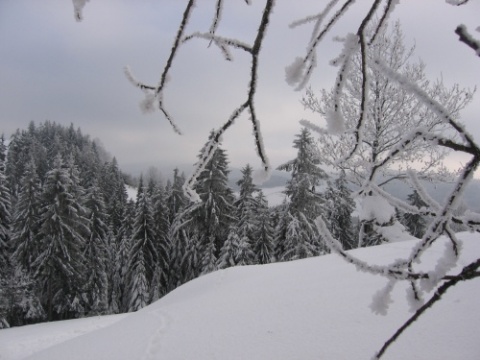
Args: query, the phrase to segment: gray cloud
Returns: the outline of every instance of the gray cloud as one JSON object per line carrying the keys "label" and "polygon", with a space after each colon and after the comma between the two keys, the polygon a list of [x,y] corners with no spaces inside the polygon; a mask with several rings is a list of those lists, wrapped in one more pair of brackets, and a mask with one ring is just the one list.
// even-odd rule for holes
{"label": "gray cloud", "polygon": [[[184,6],[183,2],[103,0],[91,0],[84,9],[84,22],[74,22],[72,3],[65,0],[7,0],[0,3],[0,131],[10,135],[16,128],[25,128],[30,120],[38,122],[47,120],[80,126],[84,132],[101,139],[107,149],[117,157],[121,166],[131,166],[135,163],[156,165],[179,163],[193,164],[211,129],[220,126],[247,94],[245,75],[249,72],[248,58],[240,52],[234,52],[234,63],[225,62],[218,50],[202,41],[192,42],[180,50],[165,97],[165,102],[186,135],[177,137],[160,114],[142,115],[138,106],[143,94],[130,85],[123,75],[123,66],[130,65],[135,75],[147,83],[157,84]],[[292,140],[300,128],[298,120],[305,118],[318,121],[313,115],[305,112],[299,102],[301,94],[292,90],[284,81],[284,67],[305,50],[310,34],[309,27],[293,29],[287,27],[290,21],[318,11],[323,5],[310,1],[278,1],[260,60],[261,71],[257,104],[266,146],[273,166],[293,157]],[[417,55],[426,62],[428,73],[433,80],[441,74],[447,84],[459,83],[468,87],[478,85],[480,63],[471,50],[458,42],[452,30],[461,22],[473,29],[480,24],[475,17],[480,11],[479,2],[464,7],[454,8],[434,0],[399,3],[395,14],[402,22],[407,42],[417,41]],[[249,7],[238,1],[228,4],[220,33],[250,42],[257,27],[260,1]],[[352,9],[352,13],[338,24],[338,28],[326,39],[319,49],[320,65],[311,81],[313,89],[330,88],[335,77],[335,71],[327,62],[338,54],[339,46],[330,40],[335,35],[343,35],[365,5],[363,1]],[[253,150],[249,119],[243,116],[224,138],[224,145],[234,166],[240,167],[248,162],[255,166],[260,163]],[[478,139],[480,130],[474,119],[480,111],[480,100],[478,95],[463,115],[470,132]],[[191,29],[208,29],[213,2],[204,8],[203,1],[190,25]]]}

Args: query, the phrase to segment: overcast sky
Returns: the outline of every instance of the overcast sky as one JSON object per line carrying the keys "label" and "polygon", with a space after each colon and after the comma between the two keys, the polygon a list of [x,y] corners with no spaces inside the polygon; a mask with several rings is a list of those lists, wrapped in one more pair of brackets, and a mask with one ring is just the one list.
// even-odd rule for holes
{"label": "overcast sky", "polygon": [[[0,131],[8,137],[18,128],[25,129],[31,120],[39,123],[48,120],[68,126],[72,123],[94,138],[99,138],[107,150],[116,157],[123,169],[131,171],[150,167],[170,168],[176,165],[193,164],[211,129],[219,127],[245,97],[249,66],[247,57],[241,52],[234,52],[234,63],[224,61],[217,48],[211,47],[204,41],[191,42],[180,50],[164,100],[185,135],[177,136],[159,112],[144,116],[138,106],[143,94],[128,82],[123,74],[123,67],[128,64],[137,78],[149,84],[157,84],[171,47],[186,1],[172,0],[90,0],[84,10],[84,22],[74,22],[72,0],[0,0]],[[294,157],[292,146],[294,135],[300,131],[299,119],[320,120],[304,110],[299,101],[303,93],[294,91],[284,82],[284,69],[297,55],[302,55],[310,35],[310,27],[288,29],[290,21],[321,11],[326,1],[300,0],[278,0],[260,59],[259,91],[256,105],[268,154],[273,167]],[[473,32],[480,24],[480,1],[472,1],[464,7],[453,7],[440,0],[402,0],[393,16],[401,20],[407,44],[417,43],[415,56],[425,61],[429,78],[433,80],[442,75],[446,85],[458,84],[471,88],[480,84],[480,61],[469,48],[459,42],[453,31],[457,25],[463,23]],[[335,77],[335,70],[326,63],[338,54],[339,47],[331,39],[357,27],[367,1],[363,0],[355,4],[348,17],[344,18],[319,48],[320,63],[310,83],[314,89],[331,88]],[[257,26],[263,1],[253,1],[254,5],[247,7],[242,0],[227,1],[226,13],[217,33],[251,43]],[[253,148],[250,122],[243,116],[224,137],[223,146],[227,151],[233,167],[242,167],[248,162],[257,168],[260,164]],[[208,30],[214,1],[200,0],[186,33]],[[480,93],[462,114],[462,119],[476,139],[480,140]]]}

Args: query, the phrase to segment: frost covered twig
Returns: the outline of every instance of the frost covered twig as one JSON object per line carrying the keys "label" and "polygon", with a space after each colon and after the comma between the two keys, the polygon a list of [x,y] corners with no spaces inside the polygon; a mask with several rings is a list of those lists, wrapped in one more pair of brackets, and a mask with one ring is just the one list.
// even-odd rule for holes
{"label": "frost covered twig", "polygon": [[[142,108],[143,111],[146,107],[150,110],[153,109],[153,101],[156,101],[160,110],[169,122],[176,133],[181,134],[181,132],[170,114],[166,109],[163,103],[163,92],[169,77],[169,72],[173,64],[173,61],[180,47],[184,32],[193,10],[195,4],[195,0],[189,0],[184,11],[181,22],[176,35],[175,39],[165,66],[162,72],[158,86],[148,86],[136,80],[131,73],[128,67],[126,67],[125,72],[127,79],[135,86],[141,89],[146,95],[146,99],[144,103],[148,103],[148,106]],[[151,90],[151,93],[146,93],[146,90]]]}
{"label": "frost covered twig", "polygon": [[480,276],[478,270],[480,267],[480,259],[463,268],[463,269],[457,276],[449,276],[447,281],[437,288],[437,289],[430,299],[423,305],[400,327],[384,344],[374,358],[375,359],[380,359],[386,351],[407,328],[414,322],[427,310],[433,306],[436,302],[440,301],[443,295],[452,287],[463,281],[471,280]]}
{"label": "frost covered twig", "polygon": [[74,9],[74,15],[75,19],[77,22],[81,22],[83,19],[83,9],[89,0],[72,0]]}
{"label": "frost covered twig", "polygon": [[266,32],[274,5],[274,0],[268,0],[263,11],[262,18],[252,47],[250,47],[236,40],[229,40],[212,34],[206,35],[197,34],[196,37],[208,37],[213,41],[225,47],[232,46],[247,51],[251,56],[251,68],[247,100],[238,107],[224,124],[224,125],[214,132],[214,135],[206,147],[202,159],[198,162],[194,171],[183,187],[187,196],[193,201],[199,201],[199,197],[195,193],[193,187],[198,177],[210,159],[217,147],[222,135],[235,121],[243,112],[244,110],[248,110],[253,127],[253,131],[257,153],[261,160],[264,173],[268,175],[262,178],[266,180],[270,171],[270,165],[265,150],[258,117],[257,117],[254,103],[257,87],[258,65],[260,51]]}
{"label": "frost covered twig", "polygon": [[205,168],[208,163],[211,159],[215,151],[218,147],[220,142],[220,138],[227,128],[233,124],[233,123],[242,113],[249,105],[249,103],[245,102],[238,108],[233,112],[231,116],[225,124],[221,128],[214,132],[213,136],[210,140],[206,145],[203,153],[200,159],[197,163],[194,171],[189,178],[185,183],[183,187],[184,192],[189,199],[194,202],[198,202],[201,200],[193,189],[197,179]]}
{"label": "frost covered twig", "polygon": [[163,92],[168,79],[168,75],[180,46],[196,38],[205,39],[219,47],[227,60],[232,60],[233,58],[230,52],[230,48],[243,50],[250,54],[251,60],[250,80],[248,86],[247,99],[241,103],[223,125],[215,131],[214,135],[205,148],[205,152],[196,166],[192,174],[184,185],[184,192],[191,201],[200,201],[193,188],[197,178],[203,170],[218,146],[219,140],[223,133],[230,128],[238,117],[247,109],[249,118],[252,123],[256,149],[262,163],[263,170],[267,175],[271,169],[265,151],[260,128],[260,123],[255,108],[255,96],[257,87],[258,65],[260,51],[274,6],[274,0],[267,0],[253,45],[249,45],[235,39],[231,39],[216,35],[216,31],[221,20],[224,0],[216,0],[215,13],[211,26],[207,33],[195,32],[187,36],[183,35],[196,1],[190,0],[186,7],[168,59],[161,76],[159,84],[155,87],[144,84],[134,78],[130,71],[126,70],[127,77],[132,84],[144,92],[146,97],[142,104],[142,110],[151,111],[153,102],[156,101],[160,110],[164,115],[177,133],[181,133],[163,103]]}
{"label": "frost covered twig", "polygon": [[210,40],[210,43],[214,43],[221,50],[224,55],[226,60],[230,61],[234,59],[229,50],[229,47],[231,47],[243,50],[251,54],[253,49],[248,45],[235,39],[231,39],[222,37],[211,33],[204,33],[196,32],[184,38],[183,43],[184,43],[194,38],[198,38],[203,39]]}
{"label": "frost covered twig", "polygon": [[383,275],[396,280],[413,280],[426,279],[429,277],[429,273],[419,272],[412,272],[405,267],[407,267],[407,263],[403,261],[401,263],[397,261],[391,265],[383,266],[370,264],[353,256],[351,253],[344,250],[341,244],[338,240],[333,238],[325,223],[321,217],[319,217],[314,221],[319,231],[320,235],[326,242],[329,248],[347,261],[355,266],[359,271],[366,272],[376,275]]}
{"label": "frost covered twig", "polygon": [[460,25],[455,29],[455,33],[459,36],[459,40],[464,43],[471,48],[476,52],[477,56],[480,56],[480,41],[472,37],[468,32],[465,26],[464,25]]}
{"label": "frost covered twig", "polygon": [[325,8],[323,12],[314,17],[310,17],[294,22],[289,26],[294,27],[302,25],[315,19],[316,21],[305,57],[296,59],[293,64],[287,68],[287,73],[292,73],[291,68],[297,68],[296,75],[294,78],[290,77],[289,84],[296,87],[296,90],[301,90],[307,83],[317,63],[315,50],[320,42],[333,26],[343,15],[354,2],[354,0],[347,0],[336,13],[331,17],[329,21],[321,31],[320,30],[321,23],[331,10],[338,2],[338,0],[332,0]]}

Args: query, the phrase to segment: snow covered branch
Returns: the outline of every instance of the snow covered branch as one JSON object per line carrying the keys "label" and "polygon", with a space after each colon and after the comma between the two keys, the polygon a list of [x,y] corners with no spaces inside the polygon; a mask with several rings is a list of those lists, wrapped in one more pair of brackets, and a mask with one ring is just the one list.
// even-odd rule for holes
{"label": "snow covered branch", "polygon": [[456,285],[460,282],[474,279],[480,276],[478,270],[480,266],[480,259],[463,268],[463,269],[458,275],[446,277],[449,280],[440,285],[430,299],[423,305],[399,328],[384,344],[377,354],[375,355],[374,359],[380,359],[386,351],[406,329],[420,317],[426,310],[430,308],[436,303],[441,300],[442,296],[452,287]]}
{"label": "snow covered branch", "polygon": [[204,34],[196,33],[185,39],[188,40],[194,37],[199,37],[209,39],[218,45],[222,50],[226,56],[227,60],[232,59],[227,50],[228,46],[232,46],[247,51],[251,56],[251,69],[247,100],[236,109],[222,127],[215,131],[214,135],[206,148],[201,160],[197,164],[195,170],[187,181],[184,186],[184,190],[187,196],[193,201],[199,201],[199,197],[195,193],[193,187],[197,179],[218,146],[219,140],[223,133],[229,129],[240,115],[247,109],[250,115],[250,119],[252,123],[256,149],[259,156],[262,162],[263,170],[267,176],[263,178],[266,180],[270,171],[270,165],[265,150],[261,133],[259,120],[256,114],[254,102],[256,93],[257,85],[258,67],[259,55],[269,22],[270,16],[273,10],[275,1],[271,0],[266,2],[259,28],[254,43],[251,47],[236,40],[228,39],[213,35],[212,31],[208,34]]}
{"label": "snow covered branch", "polygon": [[[343,48],[340,53],[330,64],[338,68],[336,79],[331,92],[323,91],[320,100],[316,99],[310,89],[302,101],[305,107],[320,115],[327,123],[326,130],[306,120],[302,123],[318,133],[320,146],[317,160],[348,172],[352,180],[359,188],[357,194],[361,207],[359,216],[362,223],[358,237],[358,244],[362,245],[367,238],[377,236],[388,242],[394,237],[393,232],[398,230],[395,210],[429,216],[432,220],[425,233],[412,249],[408,257],[385,266],[372,265],[355,257],[343,249],[341,242],[333,236],[322,217],[317,218],[314,225],[328,248],[362,271],[389,277],[389,285],[375,296],[376,309],[380,312],[386,311],[385,301],[397,281],[408,280],[415,299],[420,300],[424,291],[434,290],[433,295],[384,345],[375,358],[380,358],[394,341],[450,288],[459,282],[479,277],[480,259],[468,264],[457,276],[447,275],[461,253],[461,245],[452,229],[453,224],[461,224],[471,231],[480,231],[480,216],[470,213],[460,215],[454,212],[460,205],[463,192],[480,165],[480,147],[459,121],[459,112],[470,100],[473,92],[455,87],[447,89],[440,83],[432,84],[426,79],[423,63],[409,64],[413,49],[406,49],[402,42],[403,36],[398,23],[387,35],[387,22],[399,0],[371,0],[369,8],[342,40]],[[246,113],[252,124],[256,151],[262,163],[262,175],[257,177],[266,179],[270,171],[270,165],[265,151],[255,102],[258,82],[259,58],[275,4],[275,0],[265,0],[259,25],[251,44],[217,34],[226,0],[216,0],[210,27],[204,31],[195,31],[185,35],[196,4],[196,0],[188,0],[166,62],[157,85],[149,85],[136,79],[129,68],[124,69],[129,82],[145,94],[141,104],[142,112],[151,112],[158,109],[170,123],[176,133],[182,134],[163,101],[169,76],[180,48],[195,40],[205,40],[219,48],[226,61],[233,61],[233,51],[240,50],[248,55],[250,62],[246,97],[239,99],[238,104],[222,125],[215,129],[202,152],[192,174],[183,186],[184,193],[192,202],[185,212],[193,211],[201,200],[194,189],[199,177],[218,149],[223,134],[231,128],[239,117]],[[285,81],[296,90],[304,89],[317,65],[317,51],[321,43],[339,20],[350,10],[355,0],[330,0],[317,15],[310,15],[291,23],[290,27],[313,26],[304,56],[296,56],[293,62],[285,68]],[[442,161],[447,150],[464,153],[470,157],[467,164],[459,171],[453,188],[441,204],[433,200],[420,181],[436,171],[443,171]],[[389,194],[382,187],[394,178],[407,181],[424,204],[416,207]],[[415,271],[414,266],[442,234],[451,240],[434,268],[428,271]],[[471,48],[480,56],[480,42],[469,34],[465,26],[459,25],[455,31],[461,41]],[[81,20],[83,7],[88,0],[73,0],[76,20]],[[469,0],[446,0],[453,5],[465,5]],[[183,222],[181,214],[174,228],[181,229]],[[294,163],[287,163],[284,168],[291,169]]]}
{"label": "snow covered branch", "polygon": [[163,104],[163,94],[168,78],[168,74],[174,63],[175,56],[178,52],[180,47],[193,39],[204,39],[216,45],[222,52],[226,60],[234,60],[229,48],[244,50],[251,55],[251,68],[247,99],[241,102],[224,124],[214,132],[214,136],[206,147],[204,154],[184,186],[185,194],[193,201],[200,201],[193,188],[196,180],[215,151],[218,146],[219,140],[223,133],[229,129],[243,112],[247,110],[252,124],[256,150],[262,162],[262,167],[267,179],[270,171],[270,167],[264,146],[258,117],[255,108],[255,98],[257,86],[258,68],[259,55],[275,2],[271,0],[266,1],[259,27],[252,46],[235,39],[230,39],[215,34],[221,19],[224,0],[217,0],[215,8],[215,14],[209,31],[205,33],[196,31],[186,37],[184,33],[195,4],[195,0],[190,0],[186,7],[171,50],[170,55],[163,70],[159,84],[155,87],[144,84],[134,78],[127,68],[126,74],[129,81],[145,93],[146,99],[141,103],[142,111],[151,111],[153,107],[153,101],[157,103],[159,108],[177,133],[181,134],[172,117]]}
{"label": "snow covered branch", "polygon": [[77,22],[81,22],[83,19],[83,9],[89,0],[71,0],[73,1],[74,11],[74,15],[75,19]]}

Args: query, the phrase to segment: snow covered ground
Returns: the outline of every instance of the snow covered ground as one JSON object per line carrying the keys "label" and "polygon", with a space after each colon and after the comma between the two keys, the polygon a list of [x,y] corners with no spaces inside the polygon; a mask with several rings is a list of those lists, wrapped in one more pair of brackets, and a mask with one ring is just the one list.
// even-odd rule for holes
{"label": "snow covered ground", "polygon": [[[284,360],[289,359],[370,359],[386,340],[411,314],[405,294],[406,284],[397,285],[392,294],[393,301],[386,316],[375,315],[370,308],[374,294],[385,287],[386,279],[360,272],[336,255],[331,255],[286,263],[257,266],[230,268],[201,277],[182,286],[155,303],[136,313],[29,326],[0,330],[0,360],[29,359],[44,360],[87,359],[117,360],[128,359],[193,359],[197,360],[266,359]],[[386,353],[384,359],[480,360],[480,337],[478,331],[479,320],[480,278],[457,285],[448,291],[442,300],[415,322]],[[406,241],[371,248],[355,250],[354,255],[370,262],[384,264],[407,254],[412,242]],[[461,267],[480,254],[480,235],[463,233],[459,236],[463,241],[463,250],[459,265]],[[443,254],[444,243],[439,243],[425,255],[423,265],[429,265]]]}

